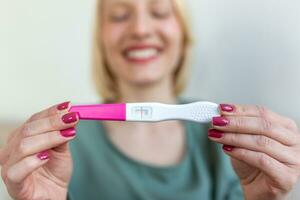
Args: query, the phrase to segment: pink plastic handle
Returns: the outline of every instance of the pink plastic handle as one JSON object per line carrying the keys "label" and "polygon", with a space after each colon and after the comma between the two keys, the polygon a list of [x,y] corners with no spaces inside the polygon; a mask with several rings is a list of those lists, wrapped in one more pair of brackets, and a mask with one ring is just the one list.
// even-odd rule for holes
{"label": "pink plastic handle", "polygon": [[106,104],[86,105],[79,105],[71,106],[70,110],[68,111],[73,112],[77,112],[79,116],[79,119],[86,120],[105,120],[122,121],[126,121],[126,104],[122,103],[124,104]]}

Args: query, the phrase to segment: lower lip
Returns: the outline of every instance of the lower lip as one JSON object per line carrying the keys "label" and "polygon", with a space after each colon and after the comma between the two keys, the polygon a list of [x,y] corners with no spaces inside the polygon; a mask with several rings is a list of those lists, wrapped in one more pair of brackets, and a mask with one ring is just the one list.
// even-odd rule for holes
{"label": "lower lip", "polygon": [[159,54],[155,55],[151,57],[143,59],[139,59],[126,57],[125,58],[128,62],[136,64],[148,64],[152,62],[153,62],[159,58]]}

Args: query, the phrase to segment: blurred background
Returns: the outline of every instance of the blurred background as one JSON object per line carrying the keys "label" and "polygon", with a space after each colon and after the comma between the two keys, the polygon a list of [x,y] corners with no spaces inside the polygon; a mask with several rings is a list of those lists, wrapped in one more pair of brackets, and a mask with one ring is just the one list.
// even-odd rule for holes
{"label": "blurred background", "polygon": [[[224,1],[210,0],[183,0],[187,2],[196,43],[194,48],[192,62],[193,68],[189,86],[184,96],[199,99],[205,99],[219,103],[224,102],[232,102],[244,104],[257,104],[266,106],[275,111],[292,118],[300,125],[300,22],[300,0],[252,0],[244,1],[228,0]],[[86,1],[82,0],[73,1],[69,0],[29,0],[25,1],[9,0],[0,0],[0,93],[1,97],[0,110],[0,146],[4,143],[7,133],[34,113],[49,106],[69,99],[74,103],[96,103],[98,99],[90,78],[90,56],[92,28],[94,14],[95,0]],[[2,181],[0,181],[0,200],[9,199]],[[289,199],[300,199],[300,186],[297,186]]]}

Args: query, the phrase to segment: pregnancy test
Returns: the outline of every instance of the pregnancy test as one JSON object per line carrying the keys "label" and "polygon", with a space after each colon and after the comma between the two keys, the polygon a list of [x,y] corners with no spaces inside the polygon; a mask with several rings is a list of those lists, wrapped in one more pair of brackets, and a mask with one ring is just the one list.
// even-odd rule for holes
{"label": "pregnancy test", "polygon": [[70,108],[69,112],[77,112],[80,120],[101,120],[124,121],[156,122],[160,121],[173,120],[182,120],[193,121],[202,123],[206,123],[211,121],[214,116],[220,116],[218,105],[214,103],[205,101],[201,101],[192,103],[184,104],[174,104],[152,103],[133,103],[111,104],[80,105],[75,105]]}

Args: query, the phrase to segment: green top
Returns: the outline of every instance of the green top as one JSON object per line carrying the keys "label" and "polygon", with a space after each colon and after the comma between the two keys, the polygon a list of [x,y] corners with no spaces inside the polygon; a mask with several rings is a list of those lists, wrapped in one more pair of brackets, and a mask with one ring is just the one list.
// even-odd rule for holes
{"label": "green top", "polygon": [[68,199],[73,200],[97,200],[101,199],[108,200],[158,199],[183,200],[203,199],[208,200],[224,200],[228,199],[233,200],[243,199],[243,197],[238,179],[231,166],[229,158],[223,153],[220,145],[212,142],[208,139],[207,134],[208,124],[201,124],[193,122],[183,121],[186,132],[187,151],[182,161],[178,165],[167,167],[160,167],[152,166],[130,158],[121,152],[110,140],[107,136],[103,125],[98,121],[80,121],[77,127],[77,138],[70,143],[74,166],[72,178],[69,186]]}

